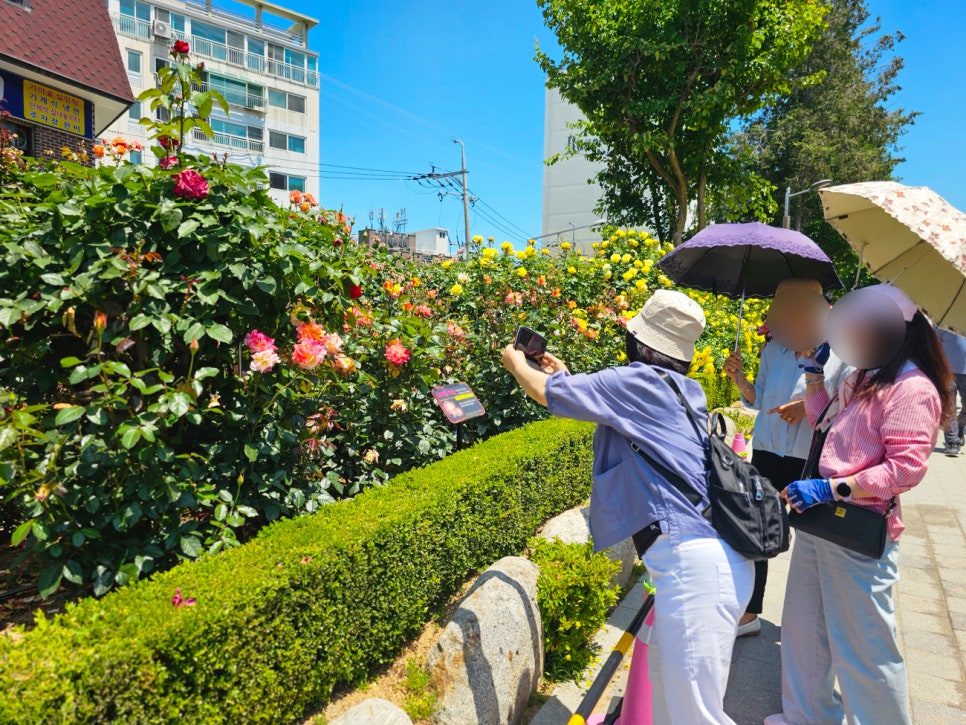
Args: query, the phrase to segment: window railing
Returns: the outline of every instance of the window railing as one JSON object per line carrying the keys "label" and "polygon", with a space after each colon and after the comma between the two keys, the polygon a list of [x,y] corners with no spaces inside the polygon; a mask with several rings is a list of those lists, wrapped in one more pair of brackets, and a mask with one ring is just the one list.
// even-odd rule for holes
{"label": "window railing", "polygon": [[112,14],[111,19],[116,32],[133,37],[143,39],[151,39],[152,35],[151,30],[151,22],[124,15],[116,15]]}
{"label": "window railing", "polygon": [[170,38],[157,37],[153,35],[151,22],[124,15],[110,15],[116,32],[128,36],[148,40],[168,46],[176,40],[189,40],[194,53],[252,71],[316,88],[320,85],[318,72],[277,60],[270,60],[263,56],[249,53],[239,48],[230,47],[224,44],[194,36],[189,36],[172,28]]}
{"label": "window railing", "polygon": [[234,149],[258,153],[263,153],[264,147],[263,141],[251,139],[245,137],[214,131],[213,138],[209,137],[202,131],[198,129],[193,129],[193,139],[196,141]]}
{"label": "window railing", "polygon": [[249,110],[261,111],[265,110],[266,101],[265,96],[216,87],[214,87],[209,83],[202,83],[200,84],[195,84],[196,89],[203,92],[214,90],[222,94],[222,95],[229,104],[245,108]]}
{"label": "window railing", "polygon": [[275,60],[269,60],[262,56],[248,53],[243,50],[205,39],[192,36],[190,40],[193,51],[200,55],[218,60],[253,71],[292,81],[300,84],[317,87],[319,83],[318,73],[314,71],[307,71],[304,67],[298,66]]}

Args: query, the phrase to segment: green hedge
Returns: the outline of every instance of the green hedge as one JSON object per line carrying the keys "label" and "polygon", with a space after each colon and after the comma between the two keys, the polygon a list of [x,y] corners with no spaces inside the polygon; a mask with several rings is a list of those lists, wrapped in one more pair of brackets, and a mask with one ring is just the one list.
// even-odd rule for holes
{"label": "green hedge", "polygon": [[[378,667],[393,660],[401,648],[471,575],[502,556],[523,552],[528,539],[545,520],[585,499],[590,489],[590,425],[549,419],[497,437],[432,465],[396,477],[387,487],[371,490],[350,501],[329,505],[315,515],[275,523],[250,543],[202,561],[186,564],[97,600],[80,601],[50,623],[39,623],[34,631],[0,639],[0,723],[72,722],[287,722],[326,702],[335,687],[359,685]],[[198,601],[194,606],[173,607],[175,588]]]}

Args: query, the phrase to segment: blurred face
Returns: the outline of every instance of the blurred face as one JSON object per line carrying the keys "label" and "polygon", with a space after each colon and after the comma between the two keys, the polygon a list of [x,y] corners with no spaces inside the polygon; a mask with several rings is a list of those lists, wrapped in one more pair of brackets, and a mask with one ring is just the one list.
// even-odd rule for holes
{"label": "blurred face", "polygon": [[832,350],[841,361],[860,369],[875,369],[887,364],[896,356],[904,340],[906,325],[899,307],[894,300],[874,287],[854,291],[841,298],[833,307],[828,319],[828,340]]}
{"label": "blurred face", "polygon": [[767,325],[770,333],[777,342],[787,349],[799,352],[805,352],[813,349],[825,341],[825,326],[829,313],[829,306],[824,298],[820,284],[813,280],[787,280],[780,285],[767,315]]}

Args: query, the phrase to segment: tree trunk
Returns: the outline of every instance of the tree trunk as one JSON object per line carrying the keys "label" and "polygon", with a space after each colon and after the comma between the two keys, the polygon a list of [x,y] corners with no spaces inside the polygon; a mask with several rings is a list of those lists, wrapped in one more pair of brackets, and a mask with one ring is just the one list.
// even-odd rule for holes
{"label": "tree trunk", "polygon": [[706,170],[702,168],[698,185],[697,194],[697,231],[704,229],[707,223],[706,216],[706,197],[707,175]]}

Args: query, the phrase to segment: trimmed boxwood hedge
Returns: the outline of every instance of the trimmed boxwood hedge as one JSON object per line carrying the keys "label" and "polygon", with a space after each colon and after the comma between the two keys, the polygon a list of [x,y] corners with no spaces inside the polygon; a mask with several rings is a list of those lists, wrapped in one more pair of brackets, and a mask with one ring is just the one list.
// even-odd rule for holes
{"label": "trimmed boxwood hedge", "polygon": [[[503,556],[523,552],[528,539],[546,519],[581,502],[590,493],[591,425],[549,419],[503,434],[427,467],[395,477],[389,485],[326,507],[316,515],[274,523],[250,543],[205,560],[182,565],[97,600],[89,599],[70,606],[52,622],[40,622],[33,631],[0,638],[0,723],[70,722],[290,722],[326,702],[336,686],[358,686],[379,666],[389,662],[471,575]],[[177,587],[197,603],[176,608],[171,601]]]}

